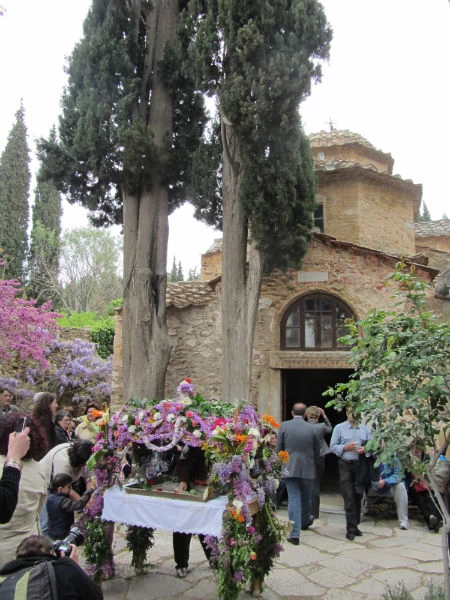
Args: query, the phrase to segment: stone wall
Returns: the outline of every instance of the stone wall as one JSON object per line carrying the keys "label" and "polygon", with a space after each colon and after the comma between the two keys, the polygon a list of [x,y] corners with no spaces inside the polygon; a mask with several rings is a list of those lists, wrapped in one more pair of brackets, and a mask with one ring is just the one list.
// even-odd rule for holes
{"label": "stone wall", "polygon": [[[325,233],[336,238],[389,253],[412,255],[416,252],[414,229],[413,223],[416,199],[407,185],[393,178],[358,169],[354,170],[325,173],[320,174],[317,201],[324,204],[324,215]],[[380,182],[381,177],[387,178]]]}
{"label": "stone wall", "polygon": [[[306,254],[301,271],[276,272],[264,278],[260,298],[254,342],[252,384],[252,402],[262,411],[267,411],[280,419],[282,411],[281,369],[311,369],[348,368],[348,351],[317,351],[309,352],[285,351],[280,349],[280,324],[284,313],[293,302],[303,295],[313,292],[332,294],[348,305],[358,319],[365,317],[371,308],[392,308],[392,289],[384,284],[387,278],[394,270],[396,259],[368,249],[360,248],[338,242],[325,236],[317,236]],[[168,333],[173,346],[166,379],[166,397],[174,397],[179,382],[185,377],[190,377],[200,393],[208,397],[221,397],[221,328],[220,285],[216,285],[215,297],[207,305],[182,308],[169,306],[167,310]],[[429,269],[417,265],[417,276],[430,282],[431,276]],[[120,379],[115,377],[116,387],[114,397],[121,403]],[[443,303],[433,299],[434,308],[439,310]],[[115,343],[119,344],[120,336],[117,328]]]}

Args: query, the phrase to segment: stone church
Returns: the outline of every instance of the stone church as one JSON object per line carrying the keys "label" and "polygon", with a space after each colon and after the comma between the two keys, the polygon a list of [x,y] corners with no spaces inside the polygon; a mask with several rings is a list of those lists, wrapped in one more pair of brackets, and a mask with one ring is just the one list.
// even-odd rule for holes
{"label": "stone church", "polygon": [[[274,272],[263,280],[254,342],[252,386],[252,400],[261,412],[268,412],[280,420],[288,417],[295,400],[324,407],[327,400],[321,395],[328,387],[346,380],[352,371],[348,362],[348,350],[337,341],[345,331],[345,318],[362,319],[371,308],[391,308],[393,290],[384,284],[401,256],[407,264],[414,264],[418,278],[434,284],[429,296],[429,306],[446,318],[450,317],[449,277],[450,259],[450,220],[416,223],[421,203],[422,186],[393,174],[394,161],[391,155],[378,150],[360,135],[346,131],[332,130],[310,136],[318,184],[317,207],[315,218],[316,231],[300,270]],[[167,298],[167,320],[169,334],[173,347],[166,380],[166,397],[173,396],[177,386],[184,377],[190,377],[204,397],[221,397],[221,239],[202,256],[200,281],[169,283]],[[119,314],[116,331],[114,390],[113,404],[121,402],[121,319]],[[326,409],[333,424],[343,420],[342,415]]]}

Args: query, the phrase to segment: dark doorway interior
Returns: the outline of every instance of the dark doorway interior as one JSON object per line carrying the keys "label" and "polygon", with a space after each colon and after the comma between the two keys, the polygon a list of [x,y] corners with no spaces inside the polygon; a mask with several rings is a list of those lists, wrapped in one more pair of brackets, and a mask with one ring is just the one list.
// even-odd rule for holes
{"label": "dark doorway interior", "polygon": [[[322,393],[330,387],[334,387],[338,383],[346,382],[353,371],[349,369],[302,369],[300,370],[284,370],[282,375],[283,387],[283,419],[290,419],[292,407],[295,402],[304,402],[307,406],[316,405],[324,409],[333,427],[346,419],[345,415],[336,411],[332,408],[324,408],[330,397],[323,397]],[[326,467],[321,489],[325,493],[338,493],[338,480],[337,457],[331,453],[326,458]],[[331,435],[326,438],[328,443]]]}

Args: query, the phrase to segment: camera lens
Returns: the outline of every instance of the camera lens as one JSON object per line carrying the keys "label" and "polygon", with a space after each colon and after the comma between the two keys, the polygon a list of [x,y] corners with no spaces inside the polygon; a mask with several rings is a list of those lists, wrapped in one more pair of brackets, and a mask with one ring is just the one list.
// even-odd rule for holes
{"label": "camera lens", "polygon": [[66,545],[73,544],[79,546],[83,544],[84,542],[84,537],[81,531],[78,527],[72,527],[69,534],[66,537],[63,541],[63,543],[68,544]]}

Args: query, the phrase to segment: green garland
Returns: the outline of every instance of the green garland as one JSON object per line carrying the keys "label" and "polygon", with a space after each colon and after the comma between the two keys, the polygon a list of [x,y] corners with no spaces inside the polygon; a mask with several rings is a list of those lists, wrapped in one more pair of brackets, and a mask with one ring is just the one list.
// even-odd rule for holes
{"label": "green garland", "polygon": [[126,540],[128,550],[132,552],[131,566],[138,570],[144,568],[146,565],[147,554],[154,544],[154,529],[152,528],[142,527],[131,525],[127,527]]}
{"label": "green garland", "polygon": [[111,549],[111,544],[112,530],[114,526],[114,522],[103,521],[100,517],[96,517],[86,523],[86,539],[83,553],[87,563],[93,568],[89,569],[94,581],[99,584],[105,579],[109,578],[114,575],[114,570],[113,555]]}

